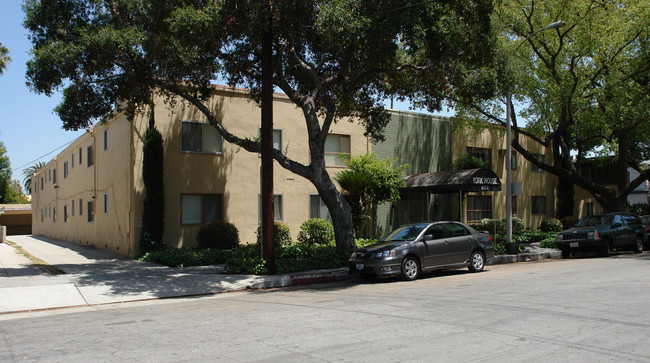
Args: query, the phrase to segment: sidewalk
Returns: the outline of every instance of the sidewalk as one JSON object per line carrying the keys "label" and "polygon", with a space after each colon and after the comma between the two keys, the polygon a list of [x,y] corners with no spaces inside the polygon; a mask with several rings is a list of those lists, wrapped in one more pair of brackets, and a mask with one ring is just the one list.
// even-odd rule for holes
{"label": "sidewalk", "polygon": [[[223,274],[223,265],[212,266],[172,268],[131,259],[122,255],[93,247],[43,237],[29,236],[8,236],[9,244],[0,244],[0,315],[4,314],[67,307],[85,306],[174,297],[203,295],[231,291],[290,286],[329,281],[347,278],[347,268],[280,275],[263,276],[232,274]],[[514,256],[497,256],[492,263],[506,263],[560,257],[560,251],[541,249],[532,245],[529,252]]]}

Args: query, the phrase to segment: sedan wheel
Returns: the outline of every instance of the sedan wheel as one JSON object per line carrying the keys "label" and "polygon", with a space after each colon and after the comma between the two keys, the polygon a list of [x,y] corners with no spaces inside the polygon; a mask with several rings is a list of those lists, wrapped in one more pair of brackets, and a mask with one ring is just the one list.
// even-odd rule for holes
{"label": "sedan wheel", "polygon": [[484,254],[479,251],[473,251],[470,257],[470,263],[468,267],[469,271],[474,272],[478,272],[482,271],[484,267],[485,261]]}
{"label": "sedan wheel", "polygon": [[401,275],[403,279],[410,281],[417,279],[419,272],[419,265],[417,261],[412,257],[407,257],[402,261],[401,271]]}
{"label": "sedan wheel", "polygon": [[634,253],[641,253],[643,250],[643,242],[642,238],[637,237],[635,243],[633,250]]}

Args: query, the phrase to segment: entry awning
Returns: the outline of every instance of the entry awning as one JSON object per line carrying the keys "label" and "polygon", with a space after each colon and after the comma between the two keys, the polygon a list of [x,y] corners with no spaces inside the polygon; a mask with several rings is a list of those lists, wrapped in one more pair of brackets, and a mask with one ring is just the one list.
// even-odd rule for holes
{"label": "entry awning", "polygon": [[410,175],[405,178],[406,182],[402,190],[414,190],[427,191],[431,193],[449,193],[462,191],[466,192],[495,191],[501,191],[501,183],[498,177],[492,170],[485,168],[471,169],[456,171],[450,171]]}

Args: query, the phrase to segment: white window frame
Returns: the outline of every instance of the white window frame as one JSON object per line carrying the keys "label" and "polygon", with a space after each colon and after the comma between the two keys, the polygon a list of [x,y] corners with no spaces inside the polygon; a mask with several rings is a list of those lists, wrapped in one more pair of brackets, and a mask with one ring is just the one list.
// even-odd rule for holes
{"label": "white window frame", "polygon": [[[327,138],[334,137],[339,137],[339,146],[338,151],[325,151],[325,146],[323,151],[325,156],[332,155],[337,155],[336,162],[332,164],[327,163],[327,158],[325,159],[327,167],[345,167],[346,165],[343,160],[342,155],[346,155],[348,158],[351,157],[352,139],[351,135],[347,134],[340,134],[332,133],[327,135]],[[348,147],[349,151],[347,152],[342,152],[342,145],[341,139],[346,137],[349,141]]]}
{"label": "white window frame", "polygon": [[[332,221],[330,213],[322,199],[319,194],[310,194],[309,197],[309,208],[308,215],[310,219],[315,218],[317,218],[327,220],[331,222]],[[315,198],[318,198],[318,207],[317,205],[318,216],[313,215],[312,211],[314,210],[314,206],[313,204],[315,200]],[[326,215],[324,216],[321,215],[321,210],[323,210],[324,208]]]}
{"label": "white window frame", "polygon": [[[180,134],[180,151],[184,153],[197,153],[206,154],[219,155],[223,154],[223,138],[210,123],[206,123],[191,121],[181,121]],[[184,125],[190,125],[188,124],[197,125],[201,125],[201,150],[188,150],[184,149],[183,134],[183,129]],[[217,135],[219,141],[218,150],[216,151],[204,151],[203,142],[203,133],[206,127],[212,128]]]}
{"label": "white window frame", "polygon": [[[283,222],[283,194],[273,194],[273,206],[274,218],[274,222]],[[262,221],[262,207],[261,196],[262,195],[258,194],[258,222],[261,223]],[[279,213],[276,213],[276,205],[278,209]],[[278,214],[280,214],[280,218],[278,218]]]}
{"label": "white window frame", "polygon": [[[189,194],[181,194],[181,203],[180,224],[183,226],[201,225],[207,223],[214,222],[210,221],[204,220],[204,215],[205,197],[218,197],[220,210],[218,211],[219,215],[219,219],[214,221],[224,221],[224,201],[223,194],[219,193],[215,193],[195,194],[187,193]],[[187,213],[184,213],[185,207],[186,206],[184,198],[188,197],[198,197],[200,201],[199,220],[190,220],[186,219]]]}
{"label": "white window frame", "polygon": [[109,206],[110,208],[109,201],[109,193],[104,193],[103,198],[103,202],[104,202],[103,206],[104,210],[104,214],[107,215],[109,214]]}

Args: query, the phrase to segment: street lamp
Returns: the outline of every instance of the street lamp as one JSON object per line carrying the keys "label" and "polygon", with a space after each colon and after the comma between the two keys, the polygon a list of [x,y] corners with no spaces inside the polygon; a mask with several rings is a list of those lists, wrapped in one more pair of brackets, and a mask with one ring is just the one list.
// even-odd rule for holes
{"label": "street lamp", "polygon": [[[511,143],[511,126],[512,122],[511,107],[511,93],[508,89],[507,96],[507,103],[506,114],[507,130],[506,173],[506,207],[507,211],[506,230],[506,253],[511,254],[518,254],[518,247],[512,240],[512,175],[511,154],[512,150]],[[545,30],[563,27],[566,23],[563,21],[556,21],[532,33],[521,42],[516,48],[513,54],[516,54],[519,48],[534,35],[539,32]]]}

